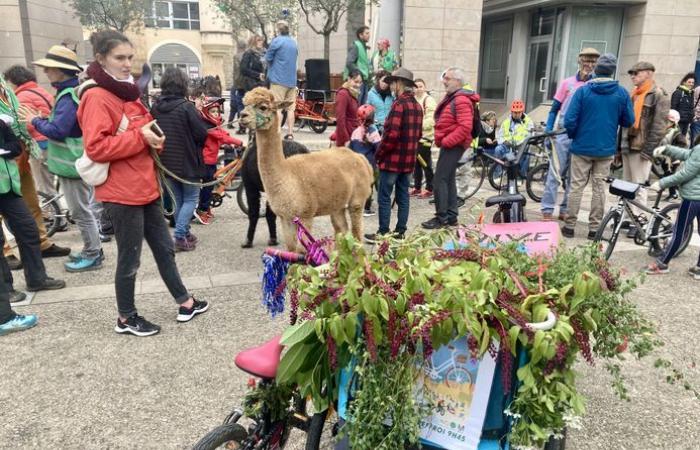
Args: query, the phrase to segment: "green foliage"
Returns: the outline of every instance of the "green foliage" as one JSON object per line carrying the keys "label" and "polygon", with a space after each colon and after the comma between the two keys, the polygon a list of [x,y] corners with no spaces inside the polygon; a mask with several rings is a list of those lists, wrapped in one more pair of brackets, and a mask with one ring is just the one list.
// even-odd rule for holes
{"label": "green foliage", "polygon": [[122,32],[131,27],[139,27],[147,16],[151,15],[153,3],[153,0],[70,0],[70,4],[73,8],[82,25],[90,29],[114,29]]}
{"label": "green foliage", "polygon": [[240,34],[244,31],[246,31],[263,36],[266,42],[270,40],[270,31],[276,21],[282,18],[282,10],[294,8],[295,0],[277,0],[273,2],[265,0],[213,0],[214,5],[216,5],[223,16],[230,20],[233,29],[235,33]]}
{"label": "green foliage", "polygon": [[272,421],[285,420],[289,412],[290,400],[294,392],[293,385],[274,383],[267,384],[263,383],[258,383],[255,387],[248,391],[244,400],[244,412],[247,418],[260,419],[265,414],[269,414]]}
{"label": "green foliage", "polygon": [[[594,357],[611,360],[610,371],[616,375],[614,388],[623,398],[626,394],[622,377],[614,362],[621,357],[621,346],[629,342],[629,352],[640,359],[660,345],[653,326],[625,296],[634,289],[634,280],[622,280],[591,245],[570,250],[561,248],[548,260],[526,256],[513,244],[483,248],[480,235],[470,234],[466,246],[454,251],[441,250],[454,237],[445,231],[414,235],[403,241],[384,241],[373,254],[350,236],[338,236],[329,264],[323,267],[297,266],[290,270],[287,283],[298,298],[300,323],[289,329],[283,337],[288,349],[281,362],[277,381],[282,384],[296,382],[303,394],[311,396],[318,411],[337,401],[338,369],[356,363],[360,384],[350,408],[351,420],[346,432],[357,448],[400,448],[400,443],[417,440],[419,419],[429,414],[413,400],[414,381],[419,372],[422,359],[457,336],[471,335],[469,348],[475,358],[489,351],[492,340],[500,341],[500,362],[512,364],[518,349],[525,349],[529,361],[514,372],[517,377],[515,396],[507,411],[514,419],[509,441],[517,447],[539,447],[552,435],[573,424],[584,411],[584,399],[576,388],[576,375],[572,368],[579,355],[593,365]],[[551,312],[558,318],[553,329],[535,332],[527,323],[545,321]],[[512,384],[504,379],[504,387]],[[388,419],[391,426],[382,425]]]}

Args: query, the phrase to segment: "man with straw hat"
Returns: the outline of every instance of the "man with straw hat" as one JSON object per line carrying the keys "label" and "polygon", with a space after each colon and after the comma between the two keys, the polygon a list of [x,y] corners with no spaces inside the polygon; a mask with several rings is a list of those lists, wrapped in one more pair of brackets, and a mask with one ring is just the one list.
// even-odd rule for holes
{"label": "man with straw hat", "polygon": [[379,169],[378,206],[379,228],[378,233],[365,236],[368,241],[372,242],[380,235],[385,235],[390,233],[391,201],[392,191],[396,188],[395,196],[398,208],[398,220],[394,232],[397,237],[402,238],[407,229],[407,223],[409,212],[409,195],[410,177],[415,167],[418,143],[422,135],[423,110],[421,106],[415,99],[413,90],[415,86],[413,73],[404,68],[398,68],[386,80],[396,99],[384,123],[384,131],[381,142],[375,155],[376,162]]}
{"label": "man with straw hat", "polygon": [[83,249],[80,253],[72,254],[64,265],[68,272],[81,272],[101,268],[103,258],[96,214],[92,210],[94,201],[92,188],[80,178],[74,162],[83,155],[83,146],[82,131],[78,123],[77,114],[79,100],[76,91],[79,84],[78,75],[82,70],[77,61],[77,54],[64,46],[52,46],[45,57],[32,63],[42,68],[56,91],[55,103],[49,118],[41,117],[37,111],[25,106],[21,107],[21,113],[24,121],[32,124],[38,131],[49,139],[47,153],[47,164],[49,171],[59,177],[70,213],[80,230],[84,245]]}

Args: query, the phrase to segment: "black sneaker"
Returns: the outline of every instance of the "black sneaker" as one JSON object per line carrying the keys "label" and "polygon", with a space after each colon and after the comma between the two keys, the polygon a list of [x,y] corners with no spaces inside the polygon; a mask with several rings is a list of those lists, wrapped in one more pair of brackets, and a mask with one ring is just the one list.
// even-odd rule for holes
{"label": "black sneaker", "polygon": [[13,290],[9,292],[10,304],[11,302],[11,304],[20,302],[25,301],[27,296],[25,292]]}
{"label": "black sneaker", "polygon": [[70,248],[65,247],[61,247],[56,244],[52,244],[51,246],[41,251],[42,258],[59,257],[64,257],[70,255]]}
{"label": "black sneaker", "polygon": [[11,256],[6,257],[6,261],[11,271],[19,270],[23,269],[23,264],[21,260],[15,256],[13,255],[9,255]]}
{"label": "black sneaker", "polygon": [[589,231],[587,237],[588,240],[595,240],[596,235],[597,233],[597,231]]}
{"label": "black sneaker", "polygon": [[126,322],[121,322],[121,320],[117,318],[117,324],[115,327],[115,332],[121,334],[125,334],[129,333],[137,336],[144,337],[154,335],[160,331],[160,327],[148,321],[144,318],[135,314],[127,318]]}
{"label": "black sneaker", "polygon": [[199,301],[193,298],[193,305],[190,309],[182,306],[179,309],[177,319],[178,322],[187,322],[191,320],[195,315],[203,313],[207,311],[209,306],[206,301]]}
{"label": "black sneaker", "polygon": [[430,230],[443,228],[447,226],[448,226],[448,222],[444,221],[437,217],[433,217],[433,218],[427,221],[422,223],[421,226],[422,228]]}
{"label": "black sneaker", "polygon": [[64,288],[66,285],[65,281],[61,280],[54,279],[50,277],[46,277],[41,284],[33,286],[27,285],[27,291],[32,292],[47,290],[56,290]]}
{"label": "black sneaker", "polygon": [[459,223],[458,218],[450,218],[452,219],[448,219],[447,224],[449,226],[457,226]]}
{"label": "black sneaker", "polygon": [[564,237],[569,238],[573,238],[575,235],[575,230],[571,228],[565,226],[561,228],[561,232]]}

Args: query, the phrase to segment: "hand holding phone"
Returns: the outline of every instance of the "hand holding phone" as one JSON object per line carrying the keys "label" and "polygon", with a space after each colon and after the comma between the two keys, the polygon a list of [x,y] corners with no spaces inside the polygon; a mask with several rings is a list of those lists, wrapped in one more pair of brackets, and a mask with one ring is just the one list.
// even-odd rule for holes
{"label": "hand holding phone", "polygon": [[154,121],[152,121],[143,126],[141,129],[142,134],[150,146],[157,149],[163,148],[162,147],[165,137],[163,132]]}

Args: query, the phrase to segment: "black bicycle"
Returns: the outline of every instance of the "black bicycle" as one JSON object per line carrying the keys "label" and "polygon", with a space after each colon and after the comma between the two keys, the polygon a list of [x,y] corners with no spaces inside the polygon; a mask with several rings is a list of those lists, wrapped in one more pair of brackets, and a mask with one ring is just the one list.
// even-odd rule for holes
{"label": "black bicycle", "polygon": [[499,195],[489,197],[486,201],[486,207],[498,205],[498,211],[494,214],[493,223],[509,223],[522,222],[526,221],[524,212],[527,199],[519,192],[519,183],[523,179],[518,175],[520,164],[524,157],[529,154],[529,148],[534,145],[538,146],[545,142],[545,140],[559,134],[563,134],[566,130],[558,130],[534,135],[525,140],[517,149],[515,155],[511,152],[505,155],[503,159],[481,152],[480,154],[494,163],[490,171],[495,171],[494,167],[499,167],[505,176],[505,182],[499,183],[498,187],[499,191]]}
{"label": "black bicycle", "polygon": [[[662,191],[657,194],[653,206],[650,208],[636,201],[636,196],[642,185],[608,177],[605,182],[610,183],[609,192],[614,195],[619,197],[618,203],[609,210],[603,219],[596,233],[594,241],[600,243],[602,252],[607,260],[611,256],[616,244],[623,225],[623,219],[628,219],[637,230],[633,240],[636,245],[649,245],[649,256],[657,256],[661,253],[673,234],[673,227],[681,204],[671,203],[662,208],[660,206]],[[693,231],[692,223],[686,236],[674,257],[678,256],[688,247]],[[632,210],[632,205],[650,215],[650,220],[642,215],[636,215]]]}

